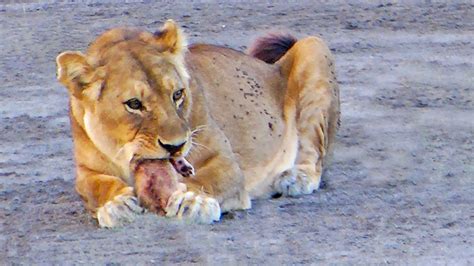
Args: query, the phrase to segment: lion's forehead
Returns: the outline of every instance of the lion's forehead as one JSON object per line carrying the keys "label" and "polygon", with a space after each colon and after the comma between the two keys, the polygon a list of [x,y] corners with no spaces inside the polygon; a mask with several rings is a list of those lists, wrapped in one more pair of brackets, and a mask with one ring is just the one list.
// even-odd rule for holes
{"label": "lion's forehead", "polygon": [[147,91],[159,93],[160,92],[166,93],[171,91],[176,88],[185,86],[185,82],[180,77],[173,65],[162,60],[150,60],[147,62],[142,61],[133,56],[123,54],[115,60],[109,61],[107,68],[107,87],[120,88],[117,92],[134,91],[138,91],[140,92]]}
{"label": "lion's forehead", "polygon": [[109,51],[103,54],[101,61],[107,65],[107,69],[115,73],[122,74],[126,73],[130,74],[135,73],[142,73],[147,75],[160,76],[165,76],[174,71],[175,66],[171,60],[165,56],[148,51],[134,48],[135,49],[128,49],[128,46],[122,46],[118,45],[115,47],[111,47]]}

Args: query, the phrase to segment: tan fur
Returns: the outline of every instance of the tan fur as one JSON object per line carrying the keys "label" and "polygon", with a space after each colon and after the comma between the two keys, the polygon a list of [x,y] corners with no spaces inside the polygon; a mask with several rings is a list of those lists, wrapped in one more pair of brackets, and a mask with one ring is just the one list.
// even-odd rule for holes
{"label": "tan fur", "polygon": [[[174,22],[168,20],[161,30],[154,34],[136,29],[120,28],[106,32],[91,44],[86,54],[78,52],[64,52],[57,57],[58,79],[69,89],[71,110],[70,114],[77,168],[76,189],[101,226],[112,227],[124,224],[143,211],[137,200],[133,169],[139,159],[165,159],[171,156],[157,141],[175,145],[187,141],[179,156],[185,156],[194,166],[197,175],[183,180],[188,191],[176,191],[169,200],[165,215],[207,224],[218,219],[222,211],[251,208],[250,197],[267,197],[275,193],[294,195],[309,193],[318,188],[325,157],[334,137],[339,117],[339,96],[330,52],[321,40],[311,37],[299,41],[273,66],[233,50],[209,45],[193,45],[187,52],[184,35]],[[136,98],[143,102],[144,110],[131,110],[123,103],[132,98]],[[184,89],[184,99],[177,104],[171,99],[174,91]]]}

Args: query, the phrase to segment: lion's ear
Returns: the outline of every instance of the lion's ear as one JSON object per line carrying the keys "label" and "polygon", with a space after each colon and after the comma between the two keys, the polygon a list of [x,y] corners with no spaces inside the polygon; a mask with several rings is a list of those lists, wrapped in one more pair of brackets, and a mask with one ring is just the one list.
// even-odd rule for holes
{"label": "lion's ear", "polygon": [[[68,51],[64,52],[57,56],[56,60],[57,66],[57,78],[63,85],[67,87],[71,94],[77,97],[80,97],[84,94],[91,94],[87,92],[89,91],[92,83],[97,83],[99,74],[103,72],[102,70],[97,70],[89,64],[85,55],[80,52],[74,52]],[[87,86],[88,89],[84,91]],[[91,87],[97,87],[96,85]],[[94,92],[93,94],[98,94]]]}
{"label": "lion's ear", "polygon": [[182,31],[174,21],[170,19],[165,22],[162,28],[154,33],[155,43],[159,46],[162,51],[168,51],[174,54],[178,54],[182,52],[186,48],[187,42],[186,44],[186,39],[184,34]]}

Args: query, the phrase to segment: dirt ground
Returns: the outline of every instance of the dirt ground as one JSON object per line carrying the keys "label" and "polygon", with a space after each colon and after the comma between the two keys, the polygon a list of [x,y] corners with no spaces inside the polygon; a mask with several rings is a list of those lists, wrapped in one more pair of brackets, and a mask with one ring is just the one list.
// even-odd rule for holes
{"label": "dirt ground", "polygon": [[[114,264],[160,264],[164,263],[201,264],[366,264],[474,264],[474,161],[473,157],[474,107],[474,6],[471,1],[425,1],[368,2],[317,1],[233,2],[194,1],[186,2],[124,1],[110,0],[100,3],[89,1],[0,1],[0,264],[78,264],[83,263]],[[257,36],[269,30],[290,30],[298,36],[321,34],[335,53],[342,100],[342,127],[338,134],[333,163],[324,174],[325,186],[311,196],[254,201],[252,210],[227,214],[219,223],[208,226],[186,224],[148,214],[141,217],[127,227],[113,230],[99,229],[96,223],[86,212],[74,188],[72,145],[67,114],[67,92],[55,79],[55,56],[63,50],[84,50],[93,38],[108,28],[123,25],[134,25],[155,31],[166,18],[173,18],[184,27],[192,42],[215,43],[242,50]]]}

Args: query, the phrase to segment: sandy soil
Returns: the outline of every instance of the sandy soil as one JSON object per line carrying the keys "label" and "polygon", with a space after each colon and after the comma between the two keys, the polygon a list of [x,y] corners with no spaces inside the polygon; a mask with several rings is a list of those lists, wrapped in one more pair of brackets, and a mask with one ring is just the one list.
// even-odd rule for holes
{"label": "sandy soil", "polygon": [[[113,0],[105,4],[70,3],[66,1],[21,1],[26,4],[0,3],[0,264],[72,264],[93,262],[102,264],[133,263],[262,264],[325,263],[474,264],[474,184],[473,136],[474,128],[474,70],[473,66],[474,36],[474,6],[471,2],[401,1],[397,4],[378,4],[353,1],[351,5],[338,1],[327,4],[317,1],[302,1],[289,5],[284,2],[265,3],[196,1],[178,4]],[[210,42],[244,50],[254,37],[271,29],[291,29],[296,35],[317,34],[325,38],[336,55],[342,102],[342,127],[338,135],[333,165],[324,173],[325,186],[311,196],[254,201],[252,210],[227,214],[221,222],[210,226],[189,225],[147,214],[125,228],[112,230],[98,229],[95,221],[87,214],[73,188],[73,172],[72,143],[69,131],[66,90],[55,81],[54,57],[63,50],[83,50],[96,35],[111,27],[122,25],[132,25],[156,30],[166,18],[173,18],[184,26],[192,42]]]}

